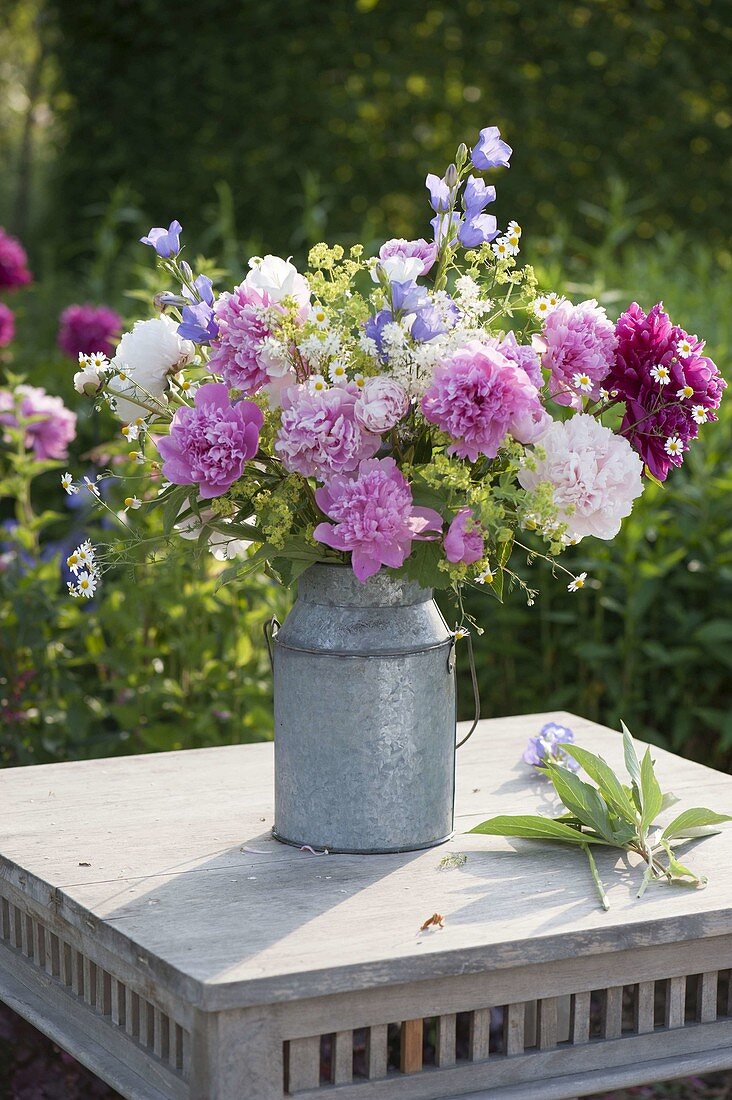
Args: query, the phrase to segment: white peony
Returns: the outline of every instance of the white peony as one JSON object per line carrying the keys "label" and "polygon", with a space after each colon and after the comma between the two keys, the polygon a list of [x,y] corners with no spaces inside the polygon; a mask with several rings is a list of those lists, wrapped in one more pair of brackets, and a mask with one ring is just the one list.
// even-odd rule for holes
{"label": "white peony", "polygon": [[518,473],[519,482],[527,490],[535,489],[541,482],[550,482],[554,488],[554,501],[558,509],[558,519],[567,524],[569,538],[580,539],[588,535],[605,540],[614,539],[620,528],[622,519],[630,514],[634,500],[643,493],[642,461],[624,437],[615,434],[589,414],[581,413],[564,422],[553,422],[537,442],[545,453],[545,458],[535,458],[535,469],[523,468]]}
{"label": "white peony", "polygon": [[418,257],[412,257],[401,255],[393,255],[380,260],[378,264],[373,267],[371,274],[374,282],[379,282],[379,269],[385,274],[389,282],[402,283],[409,283],[415,281],[423,272],[423,261]]}
{"label": "white peony", "polygon": [[244,285],[250,288],[266,292],[274,303],[278,303],[287,297],[294,299],[300,307],[309,306],[310,300],[310,291],[307,281],[290,261],[268,254],[265,258],[253,257],[249,262],[250,270],[244,281]]}
{"label": "white peony", "polygon": [[[123,335],[117,347],[111,366],[115,371],[125,374],[125,379],[113,375],[109,386],[117,393],[129,394],[143,402],[148,400],[144,391],[163,401],[169,377],[191,362],[195,354],[195,347],[192,342],[181,338],[177,331],[177,323],[166,315],[153,319],[136,322],[132,330]],[[147,414],[146,410],[132,402],[117,398],[117,415],[125,423]]]}
{"label": "white peony", "polygon": [[[208,537],[208,551],[218,561],[234,560],[245,557],[252,542],[212,529]],[[214,511],[209,508],[203,508],[200,512],[200,517],[192,514],[181,520],[173,527],[174,531],[182,538],[189,541],[198,541],[203,525],[215,517]],[[219,522],[225,525],[231,524],[232,520],[219,518]],[[250,516],[244,522],[251,523],[255,521],[255,516]],[[181,512],[188,510],[188,504],[183,504]]]}

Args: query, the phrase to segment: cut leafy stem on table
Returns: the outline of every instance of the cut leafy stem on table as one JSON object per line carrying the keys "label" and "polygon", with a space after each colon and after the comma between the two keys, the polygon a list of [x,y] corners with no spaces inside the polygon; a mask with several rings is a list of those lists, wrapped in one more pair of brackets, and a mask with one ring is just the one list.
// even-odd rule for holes
{"label": "cut leafy stem on table", "polygon": [[585,781],[568,768],[548,757],[538,768],[551,782],[567,812],[553,818],[531,815],[502,815],[490,819],[472,829],[472,833],[558,841],[580,847],[586,852],[595,886],[604,909],[609,909],[609,902],[591,850],[592,845],[609,846],[640,855],[647,865],[637,896],[641,897],[652,880],[696,887],[706,886],[706,879],[697,875],[676,858],[675,849],[691,840],[720,832],[714,827],[732,818],[705,808],[691,808],[682,812],[664,828],[653,826],[659,814],[679,801],[674,794],[661,792],[649,747],[640,761],[630,732],[622,722],[625,764],[631,785],[624,784],[602,757],[574,744],[563,744],[562,749],[577,762],[596,786]]}

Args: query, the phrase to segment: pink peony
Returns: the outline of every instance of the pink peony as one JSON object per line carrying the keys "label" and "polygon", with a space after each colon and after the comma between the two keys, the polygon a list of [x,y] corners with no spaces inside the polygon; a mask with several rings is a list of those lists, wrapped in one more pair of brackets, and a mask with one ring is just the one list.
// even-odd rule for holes
{"label": "pink peony", "polygon": [[[605,384],[612,394],[627,404],[621,430],[656,478],[664,481],[673,466],[680,466],[689,443],[698,435],[700,421],[715,420],[726,384],[714,362],[703,354],[703,342],[690,336],[679,326],[673,324],[659,302],[646,314],[637,303],[633,303],[618,320],[616,327],[618,342],[615,364]],[[667,450],[668,441],[674,441],[680,449]]]}
{"label": "pink peony", "polygon": [[459,563],[471,564],[480,560],[485,553],[484,540],[480,526],[475,520],[472,509],[466,508],[459,511],[451,523],[444,540],[444,546],[447,559],[453,563]]}
{"label": "pink peony", "polygon": [[538,353],[533,346],[519,344],[513,332],[509,332],[501,341],[496,344],[499,351],[509,360],[522,368],[537,389],[541,390],[543,383],[543,378]]}
{"label": "pink peony", "polygon": [[360,426],[366,431],[378,434],[391,430],[405,415],[409,408],[409,399],[407,393],[400,384],[391,378],[383,376],[367,378],[357,399],[355,407],[355,417]]}
{"label": "pink peony", "polygon": [[335,476],[315,494],[318,505],[334,523],[322,522],[315,528],[314,538],[337,550],[351,553],[353,570],[359,581],[364,582],[384,565],[399,568],[410,554],[412,541],[429,537],[426,532],[439,532],[442,528],[442,518],[433,509],[414,507],[410,486],[392,458],[362,460],[355,477]]}
{"label": "pink peony", "polygon": [[212,341],[212,351],[208,366],[211,371],[220,375],[229,386],[251,394],[256,392],[269,381],[266,363],[263,356],[263,344],[271,334],[268,310],[274,306],[267,292],[242,283],[231,293],[223,293],[216,303],[214,309],[219,332],[218,338]]}
{"label": "pink peony", "polygon": [[99,351],[108,357],[112,356],[123,325],[123,319],[117,312],[106,306],[96,306],[88,304],[72,304],[61,313],[57,341],[58,347],[76,362],[80,354],[91,354]]}
{"label": "pink peony", "polygon": [[581,408],[583,394],[596,400],[599,396],[600,383],[604,381],[612,368],[617,341],[612,323],[608,319],[605,310],[594,300],[588,300],[577,305],[564,301],[553,310],[546,319],[542,337],[537,338],[537,345],[543,348],[542,365],[551,371],[550,392],[558,404]]}
{"label": "pink peony", "polygon": [[15,328],[14,315],[11,309],[4,303],[0,302],[0,348],[6,346],[12,342],[15,332]]}
{"label": "pink peony", "polygon": [[552,483],[559,521],[566,523],[568,536],[579,539],[589,534],[605,541],[614,538],[619,531],[622,519],[631,513],[633,502],[643,492],[642,463],[626,439],[615,434],[589,414],[580,413],[563,422],[555,422],[542,434],[539,443],[546,456],[535,459],[535,469],[524,467],[518,474],[520,484],[527,490],[534,490],[541,482]]}
{"label": "pink peony", "polygon": [[159,439],[157,446],[164,461],[163,475],[176,485],[198,484],[201,499],[208,499],[222,495],[241,477],[245,462],[255,456],[259,445],[259,432],[263,423],[263,412],[252,402],[241,400],[232,406],[226,385],[220,383],[207,383],[196,390],[194,407],[178,408],[172,422],[169,436]]}
{"label": "pink peony", "polygon": [[61,398],[47,394],[44,389],[21,384],[15,387],[14,391],[0,391],[0,423],[12,427],[18,427],[18,414],[23,418],[40,417],[26,425],[25,446],[33,451],[38,460],[65,460],[68,456],[68,445],[76,436],[76,415],[65,407]]}
{"label": "pink peony", "polygon": [[333,474],[353,471],[363,459],[371,458],[379,448],[381,441],[380,436],[364,430],[357,421],[355,414],[356,396],[344,387],[335,387],[318,392],[310,392],[303,386],[290,388],[285,394],[281,426],[274,447],[288,470],[324,480]]}
{"label": "pink peony", "polygon": [[423,276],[428,273],[434,264],[437,256],[438,247],[436,243],[420,239],[410,241],[403,239],[391,239],[383,244],[379,251],[379,257],[381,261],[394,257],[402,259],[409,259],[414,258],[419,259],[422,265],[421,271],[417,274]]}
{"label": "pink peony", "polygon": [[481,453],[493,459],[509,433],[524,444],[534,442],[546,424],[546,413],[541,404],[538,390],[530,381],[525,371],[508,360],[501,352],[475,341],[471,341],[435,368],[433,380],[422,400],[421,407],[426,419],[450,435],[455,441],[447,451],[475,462]]}
{"label": "pink peony", "polygon": [[32,276],[27,265],[27,255],[21,243],[15,238],[6,233],[4,229],[0,226],[0,289],[11,290],[26,285],[32,281]]}

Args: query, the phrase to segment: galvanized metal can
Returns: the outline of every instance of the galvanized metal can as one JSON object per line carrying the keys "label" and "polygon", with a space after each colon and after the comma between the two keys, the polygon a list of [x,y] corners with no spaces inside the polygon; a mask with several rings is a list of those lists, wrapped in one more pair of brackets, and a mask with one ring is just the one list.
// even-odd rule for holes
{"label": "galvanized metal can", "polygon": [[362,584],[349,567],[315,564],[299,579],[297,599],[283,626],[272,634],[275,728],[275,837],[283,842],[336,852],[379,853],[415,850],[440,844],[452,835],[455,767],[455,702],[454,639],[429,590],[381,572]]}

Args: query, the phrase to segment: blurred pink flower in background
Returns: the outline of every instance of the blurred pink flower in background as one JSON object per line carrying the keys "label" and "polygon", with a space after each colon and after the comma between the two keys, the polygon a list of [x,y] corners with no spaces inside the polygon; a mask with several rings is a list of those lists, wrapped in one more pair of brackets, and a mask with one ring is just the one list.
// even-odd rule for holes
{"label": "blurred pink flower in background", "polygon": [[12,341],[15,331],[15,324],[14,315],[11,309],[4,303],[0,302],[0,348],[7,346]]}
{"label": "blurred pink flower in background", "polygon": [[4,229],[0,226],[0,290],[12,290],[28,284],[32,281],[32,276],[27,264],[27,256],[24,248],[18,240],[6,233]]}
{"label": "blurred pink flower in background", "polygon": [[89,354],[101,352],[111,359],[123,326],[123,319],[116,311],[106,306],[97,306],[87,303],[70,305],[60,315],[60,325],[57,340],[59,348],[76,361],[80,353]]}
{"label": "blurred pink flower in background", "polygon": [[76,415],[65,407],[61,398],[47,394],[44,389],[21,384],[13,391],[0,389],[0,423],[10,427],[18,427],[18,418],[39,418],[26,426],[25,446],[34,453],[38,460],[60,460],[68,458],[68,445],[76,436]]}

